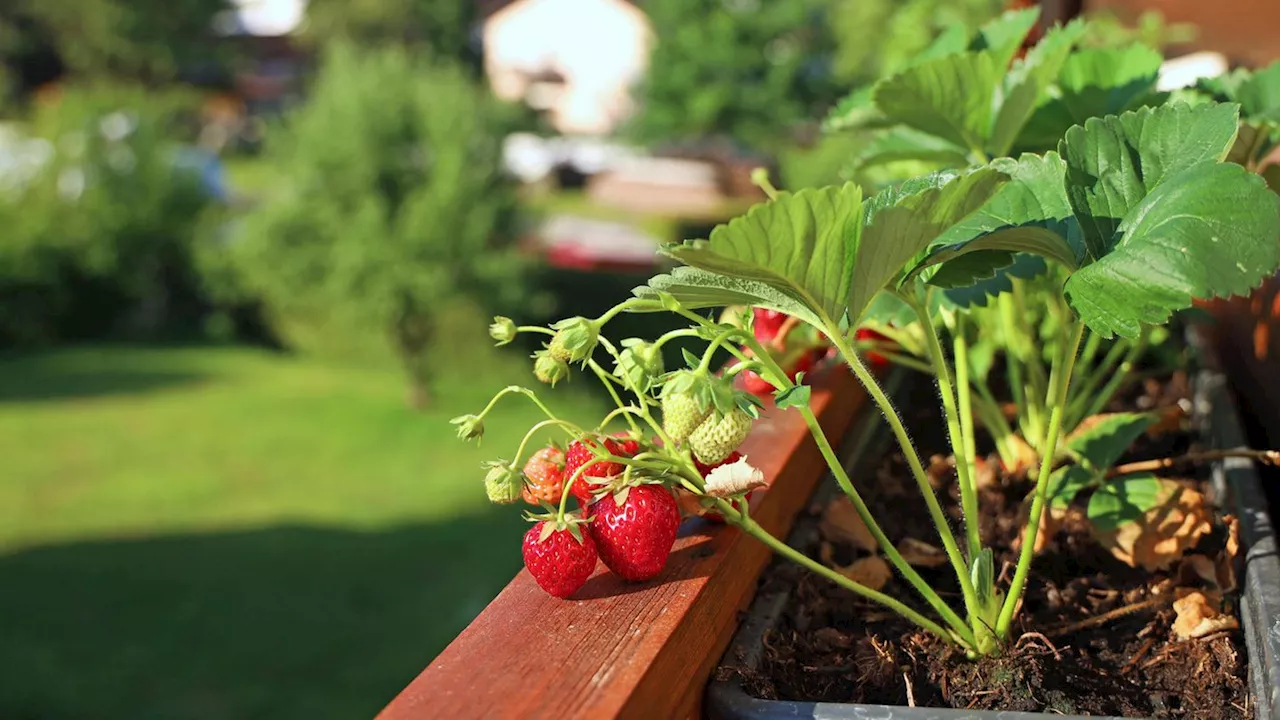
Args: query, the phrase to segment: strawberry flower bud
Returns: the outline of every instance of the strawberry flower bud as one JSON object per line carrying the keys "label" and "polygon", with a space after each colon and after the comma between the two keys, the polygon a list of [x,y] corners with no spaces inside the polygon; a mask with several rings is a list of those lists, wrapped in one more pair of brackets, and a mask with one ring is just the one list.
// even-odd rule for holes
{"label": "strawberry flower bud", "polygon": [[489,327],[489,335],[495,342],[497,346],[503,346],[508,344],[514,340],[518,332],[515,322],[511,319],[503,316],[495,316]]}
{"label": "strawberry flower bud", "polygon": [[723,498],[742,495],[767,484],[761,471],[747,463],[745,456],[735,462],[723,464],[715,468],[707,475],[704,489],[704,493],[710,497]]}
{"label": "strawberry flower bud", "polygon": [[584,362],[591,357],[598,342],[599,330],[597,324],[583,317],[575,317],[560,321],[551,327],[557,331],[548,346],[548,352],[557,359],[565,363],[576,362]]}
{"label": "strawberry flower bud", "polygon": [[467,414],[450,419],[450,423],[457,426],[457,434],[460,439],[469,441],[475,439],[477,440],[483,437],[484,431],[483,419],[473,414]]}
{"label": "strawberry flower bud", "polygon": [[566,362],[553,356],[548,350],[536,352],[534,356],[535,360],[534,371],[535,377],[542,382],[553,386],[568,375],[569,369]]}
{"label": "strawberry flower bud", "polygon": [[490,461],[484,465],[489,468],[484,480],[486,493],[490,502],[501,504],[511,504],[520,500],[523,488],[521,477],[514,467],[501,461]]}

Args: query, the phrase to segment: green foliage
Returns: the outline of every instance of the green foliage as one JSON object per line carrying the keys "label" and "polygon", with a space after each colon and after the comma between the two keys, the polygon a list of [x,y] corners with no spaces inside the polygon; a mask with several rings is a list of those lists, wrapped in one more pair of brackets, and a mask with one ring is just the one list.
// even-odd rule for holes
{"label": "green foliage", "polygon": [[932,243],[941,232],[982,205],[1002,184],[1006,176],[994,170],[980,169],[966,174],[936,174],[883,192],[863,203],[860,190],[854,185],[780,194],[777,198],[716,229],[709,238],[666,247],[665,253],[687,265],[668,275],[660,275],[635,292],[642,298],[666,292],[688,307],[746,304],[778,310],[801,318],[830,333],[844,317],[859,318],[876,294],[897,277],[904,262]]}
{"label": "green foliage", "polygon": [[372,48],[393,44],[404,44],[426,49],[439,58],[463,59],[471,56],[470,38],[473,26],[478,20],[477,3],[466,0],[309,0],[307,7],[307,22],[303,32],[303,39],[322,48],[341,40]]}
{"label": "green foliage", "polygon": [[1239,103],[1241,113],[1239,134],[1229,156],[1230,160],[1256,171],[1280,141],[1280,60],[1258,71],[1240,68],[1218,77],[1201,80],[1195,88],[1200,96],[1218,101]]}
{"label": "green foliage", "polygon": [[838,97],[826,66],[835,41],[823,13],[831,0],[798,0],[780,3],[763,0],[654,0],[644,5],[656,36],[647,76],[637,95],[641,108],[629,131],[640,142],[652,145],[671,141],[727,138],[749,147],[770,150],[787,137],[791,126],[811,118]]}
{"label": "green foliage", "polygon": [[1079,460],[1096,469],[1107,469],[1117,462],[1126,450],[1157,421],[1158,417],[1149,413],[1115,413],[1097,416],[1094,421],[1075,430],[1065,438],[1065,449]]}
{"label": "green foliage", "polygon": [[831,20],[838,43],[833,70],[839,80],[846,83],[857,84],[874,80],[904,69],[938,38],[961,27],[974,27],[1000,13],[1005,4],[1002,0],[838,0],[831,14]]}
{"label": "green foliage", "polygon": [[0,259],[0,340],[19,344],[52,341],[66,336],[101,337],[117,332],[154,335],[171,319],[171,302],[197,299],[201,292],[196,274],[198,245],[210,241],[209,202],[196,174],[180,166],[174,141],[189,105],[187,97],[104,86],[68,89],[55,104],[41,107],[30,123],[32,138],[20,139],[15,152],[23,161],[6,174],[0,187],[0,224],[6,228]]}
{"label": "green foliage", "polygon": [[237,255],[252,287],[263,294],[277,317],[298,314],[346,329],[372,329],[386,337],[404,362],[419,398],[425,390],[424,352],[435,339],[435,318],[443,304],[462,294],[496,302],[521,296],[522,265],[510,250],[514,204],[513,190],[500,173],[500,110],[457,69],[415,62],[400,48],[364,53],[340,43],[326,57],[309,102],[270,139],[269,156],[291,177],[290,192],[270,199],[248,219]]}
{"label": "green foliage", "polygon": [[0,63],[11,64],[16,72],[21,72],[23,63],[45,52],[52,52],[71,73],[80,78],[110,78],[155,81],[173,80],[184,67],[218,58],[219,52],[212,30],[216,13],[230,7],[228,0],[6,0],[0,7]]}

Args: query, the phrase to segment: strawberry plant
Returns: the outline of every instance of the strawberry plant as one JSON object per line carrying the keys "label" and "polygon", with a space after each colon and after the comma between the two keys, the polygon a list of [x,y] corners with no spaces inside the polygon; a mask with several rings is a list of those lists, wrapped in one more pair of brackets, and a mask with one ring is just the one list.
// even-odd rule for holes
{"label": "strawberry plant", "polygon": [[[1227,159],[1239,135],[1240,108],[1236,104],[1160,102],[1143,92],[1114,92],[1064,78],[1064,67],[1084,78],[1120,56],[1094,55],[1069,66],[1081,26],[1051,29],[1020,63],[1012,58],[1035,17],[1017,12],[958,42],[959,52],[943,48],[872,89],[873,114],[945,143],[955,167],[913,178],[868,195],[854,184],[783,192],[767,188],[770,198],[701,239],[665,246],[663,253],[682,264],[636,289],[633,297],[597,318],[573,318],[544,329],[498,318],[491,329],[500,344],[523,332],[547,335],[546,348],[535,355],[534,376],[551,385],[581,371],[600,380],[618,406],[594,427],[582,428],[553,416],[530,388],[506,387],[481,413],[454,419],[461,437],[479,437],[485,417],[504,397],[525,396],[547,413],[516,451],[514,461],[494,461],[485,484],[495,502],[514,502],[526,482],[514,471],[534,436],[550,428],[565,432],[572,447],[558,504],[547,506],[539,536],[555,544],[529,569],[544,586],[560,591],[579,579],[577,559],[591,546],[621,578],[655,578],[672,546],[677,492],[794,562],[979,656],[998,652],[1009,641],[1046,511],[1062,499],[1088,488],[1097,516],[1121,524],[1168,493],[1134,472],[1114,478],[1109,467],[1150,418],[1079,422],[1071,387],[1090,384],[1079,356],[1101,353],[1101,343],[1120,337],[1126,355],[1196,299],[1244,294],[1280,267],[1280,202],[1259,177]],[[821,336],[866,389],[900,447],[961,593],[954,607],[912,567],[873,516],[809,407],[809,390],[762,343],[760,323],[777,321],[779,313]],[[777,409],[800,413],[839,487],[887,564],[924,605],[913,605],[791,548],[755,523],[744,497],[767,482],[746,456],[732,459],[757,415],[759,400],[735,385],[735,377],[749,370],[770,384]],[[1028,342],[1044,363],[1042,382],[1025,383],[1017,404],[1036,407],[1029,502],[1018,562],[1006,585],[979,530],[975,417],[981,413],[971,391],[984,360],[972,351],[988,327],[977,298],[1012,296],[1016,278],[1027,290],[1013,302],[1036,304],[1041,323],[1008,342]],[[960,493],[961,527],[953,528],[900,413],[859,351],[870,349],[928,369],[937,380]],[[690,325],[653,339],[609,340],[607,325],[620,312],[666,312],[684,318]],[[1031,138],[1032,118],[1042,112],[1063,128],[1052,146],[1014,158],[1004,156]],[[686,366],[669,371],[650,360],[665,344],[677,340],[705,342],[702,353],[685,351]],[[550,571],[540,559],[557,556],[567,532],[582,549]],[[722,348],[737,360],[719,374],[710,365]],[[895,345],[858,333],[870,322]],[[753,312],[703,315],[733,305]],[[1113,492],[1116,480],[1145,493]],[[586,476],[590,493],[571,491]],[[612,434],[622,427],[627,448]]]}

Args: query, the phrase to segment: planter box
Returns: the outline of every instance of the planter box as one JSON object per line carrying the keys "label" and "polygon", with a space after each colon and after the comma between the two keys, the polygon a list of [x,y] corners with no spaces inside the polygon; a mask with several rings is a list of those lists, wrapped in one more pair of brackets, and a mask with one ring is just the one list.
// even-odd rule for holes
{"label": "planter box", "polygon": [[[1240,613],[1249,659],[1249,686],[1258,720],[1280,720],[1280,559],[1277,555],[1277,540],[1259,478],[1250,460],[1231,459],[1213,465],[1211,484],[1219,506],[1230,509],[1238,517],[1244,570],[1241,583]],[[748,695],[737,680],[710,682],[705,703],[709,716],[715,720],[746,719],[817,718],[871,720],[949,720],[972,719],[1029,720],[1065,716],[1045,713],[968,711],[952,709],[761,700]],[[1223,376],[1215,370],[1205,370],[1195,378],[1194,418],[1207,445],[1214,448],[1232,448],[1246,445],[1236,409]],[[777,622],[790,596],[785,593],[758,596],[726,655],[739,667],[756,668],[762,662],[764,633]],[[794,546],[817,532],[816,521],[799,523],[788,542]],[[873,408],[867,408],[855,427],[884,427]],[[847,467],[855,467],[874,452],[852,458]],[[863,445],[866,449],[886,446],[882,442]],[[881,432],[881,441],[888,441],[887,432]],[[822,487],[835,487],[831,481]]]}

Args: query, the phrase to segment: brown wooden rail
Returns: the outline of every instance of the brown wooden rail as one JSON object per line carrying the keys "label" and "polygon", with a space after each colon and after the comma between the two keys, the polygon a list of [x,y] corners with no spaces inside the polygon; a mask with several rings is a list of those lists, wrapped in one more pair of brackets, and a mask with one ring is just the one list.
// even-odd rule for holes
{"label": "brown wooden rail", "polygon": [[[546,596],[523,569],[486,609],[378,716],[380,720],[459,720],[463,718],[698,718],[705,683],[727,644],[769,558],[768,548],[733,528],[686,521],[663,574],[646,584],[622,583],[602,566],[572,601]],[[773,481],[770,489],[753,497],[752,516],[773,534],[785,534],[827,468],[798,413],[769,409],[746,442],[742,452]],[[842,437],[865,394],[843,366],[816,375],[811,404],[829,438]]]}

